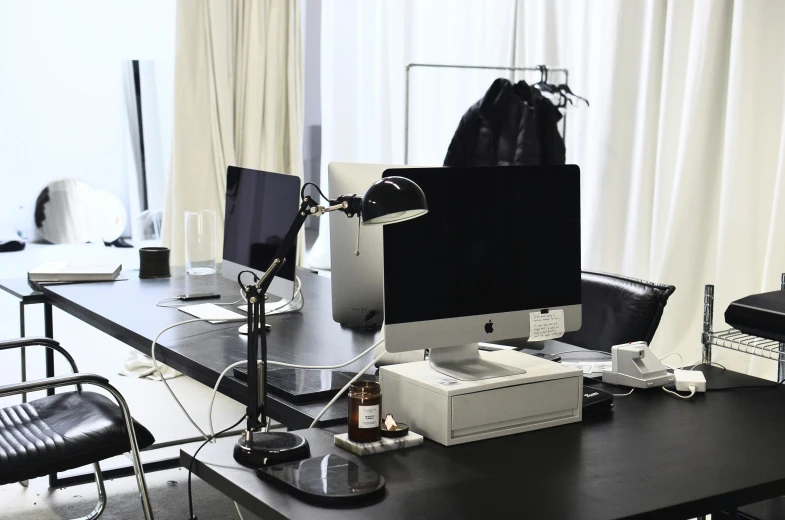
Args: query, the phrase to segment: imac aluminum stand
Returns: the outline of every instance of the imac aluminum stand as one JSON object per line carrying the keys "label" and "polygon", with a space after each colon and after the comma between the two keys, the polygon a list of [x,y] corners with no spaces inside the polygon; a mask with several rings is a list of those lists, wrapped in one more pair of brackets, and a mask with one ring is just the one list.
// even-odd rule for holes
{"label": "imac aluminum stand", "polygon": [[471,381],[523,374],[527,372],[522,368],[490,362],[480,357],[478,343],[473,343],[466,345],[431,349],[429,360],[431,368],[440,373],[464,381]]}

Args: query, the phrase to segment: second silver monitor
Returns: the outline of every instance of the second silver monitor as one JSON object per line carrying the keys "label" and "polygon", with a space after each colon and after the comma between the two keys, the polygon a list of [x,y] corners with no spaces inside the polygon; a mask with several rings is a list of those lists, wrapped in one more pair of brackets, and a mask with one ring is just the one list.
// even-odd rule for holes
{"label": "second silver monitor", "polygon": [[[343,214],[336,212],[329,215],[333,319],[337,322],[350,327],[381,327],[384,318],[382,261],[382,226],[363,226],[360,232],[359,255],[355,255],[358,229],[358,217],[348,218]],[[404,168],[404,166],[331,162],[328,166],[328,177],[329,193],[331,197],[353,193],[362,196],[370,185],[381,178],[385,170],[392,168]]]}

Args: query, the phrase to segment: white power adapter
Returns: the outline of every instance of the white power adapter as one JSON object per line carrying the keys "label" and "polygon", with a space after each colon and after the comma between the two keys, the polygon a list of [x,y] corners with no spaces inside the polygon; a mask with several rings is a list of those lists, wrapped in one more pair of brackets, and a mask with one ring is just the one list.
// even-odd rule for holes
{"label": "white power adapter", "polygon": [[693,387],[696,393],[699,392],[706,392],[706,382],[704,374],[699,371],[676,369],[674,372],[676,391],[691,392]]}

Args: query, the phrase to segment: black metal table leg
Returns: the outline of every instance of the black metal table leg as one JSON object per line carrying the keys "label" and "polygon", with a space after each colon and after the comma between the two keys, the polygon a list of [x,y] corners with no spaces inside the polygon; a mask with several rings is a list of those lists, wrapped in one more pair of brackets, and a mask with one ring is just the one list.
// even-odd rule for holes
{"label": "black metal table leg", "polygon": [[[44,320],[45,336],[53,339],[53,325],[52,308],[51,304],[44,302]],[[55,373],[54,360],[54,350],[46,348],[45,351],[45,360],[46,376],[47,378],[54,377]],[[49,483],[50,487],[55,487],[58,481],[57,471],[49,474]],[[47,395],[54,395],[55,391],[54,387],[47,390]]]}
{"label": "black metal table leg", "polygon": [[[53,328],[52,305],[49,303],[44,303],[45,337],[53,339]],[[54,351],[50,349],[45,349],[45,353],[46,377],[49,378],[54,377],[55,373],[54,360]],[[54,395],[55,389],[51,388],[47,390],[47,395]]]}
{"label": "black metal table leg", "polygon": [[[20,324],[20,337],[26,337],[25,318],[25,302],[21,300],[19,304]],[[21,382],[27,382],[26,373],[26,347],[22,347],[20,350],[21,362]],[[22,397],[22,402],[25,403],[27,402],[27,394],[23,392]]]}

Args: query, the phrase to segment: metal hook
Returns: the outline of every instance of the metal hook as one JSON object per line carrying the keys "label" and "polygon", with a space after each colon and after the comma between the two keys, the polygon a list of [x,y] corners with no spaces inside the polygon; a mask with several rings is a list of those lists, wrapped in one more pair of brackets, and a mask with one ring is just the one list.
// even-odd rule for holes
{"label": "metal hook", "polygon": [[539,83],[543,84],[547,83],[548,75],[548,70],[546,66],[544,65],[538,65],[537,68],[539,70],[540,74],[540,79]]}

